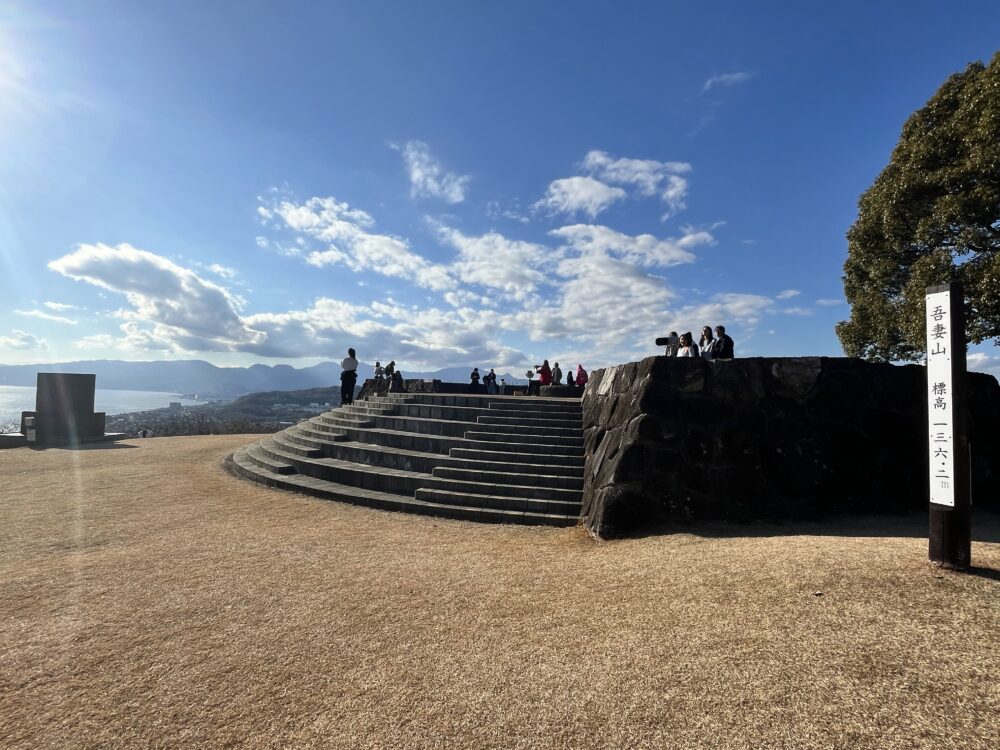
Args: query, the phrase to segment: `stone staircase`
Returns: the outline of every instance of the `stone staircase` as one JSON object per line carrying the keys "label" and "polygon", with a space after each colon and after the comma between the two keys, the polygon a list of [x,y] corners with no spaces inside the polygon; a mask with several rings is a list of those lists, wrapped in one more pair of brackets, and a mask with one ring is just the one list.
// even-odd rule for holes
{"label": "stone staircase", "polygon": [[230,465],[235,474],[270,486],[375,508],[487,522],[569,526],[577,523],[580,513],[584,458],[579,399],[473,395],[398,393],[372,397],[321,414],[232,453]]}

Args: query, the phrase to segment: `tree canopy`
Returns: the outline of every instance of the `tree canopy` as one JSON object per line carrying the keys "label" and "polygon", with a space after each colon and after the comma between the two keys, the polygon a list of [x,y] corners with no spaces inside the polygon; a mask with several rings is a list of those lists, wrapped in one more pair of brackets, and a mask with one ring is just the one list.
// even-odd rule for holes
{"label": "tree canopy", "polygon": [[954,280],[964,282],[968,342],[1000,341],[1000,66],[1000,51],[987,66],[978,62],[948,79],[922,108],[908,118],[888,164],[859,201],[859,216],[847,234],[849,245],[843,280],[846,298],[851,306],[850,319],[837,324],[837,333],[846,355],[881,361],[920,359],[924,353],[924,288]]}

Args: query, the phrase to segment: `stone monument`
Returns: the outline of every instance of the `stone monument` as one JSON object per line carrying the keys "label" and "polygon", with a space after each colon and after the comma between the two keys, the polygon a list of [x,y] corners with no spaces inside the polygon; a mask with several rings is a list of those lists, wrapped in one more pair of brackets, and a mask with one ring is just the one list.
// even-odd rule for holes
{"label": "stone monument", "polygon": [[72,446],[82,443],[114,439],[118,435],[105,435],[105,412],[94,412],[96,381],[96,374],[58,373],[38,373],[36,385],[36,410],[22,412],[20,432],[28,438],[28,442],[41,447]]}

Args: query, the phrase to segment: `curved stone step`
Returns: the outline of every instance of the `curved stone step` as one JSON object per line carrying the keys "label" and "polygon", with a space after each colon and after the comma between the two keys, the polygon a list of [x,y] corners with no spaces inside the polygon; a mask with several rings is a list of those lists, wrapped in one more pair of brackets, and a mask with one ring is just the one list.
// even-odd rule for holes
{"label": "curved stone step", "polygon": [[[467,433],[468,437],[464,444],[456,447],[460,448],[464,447],[491,450],[498,453],[512,453],[559,456],[567,456],[583,458],[584,452],[582,443],[574,445],[548,444],[532,442],[531,438],[540,436],[528,436],[514,440],[515,436],[509,435],[495,435],[488,433]],[[472,437],[473,434],[479,435],[483,437]]]}
{"label": "curved stone step", "polygon": [[[506,413],[499,415],[495,412],[490,412],[478,416],[476,421],[480,424],[486,424],[498,426],[533,427],[548,429],[573,429],[577,431],[582,431],[582,420],[577,418],[566,419],[558,417],[554,418],[535,416],[526,417],[522,416],[510,416]],[[519,412],[510,412],[515,415]]]}
{"label": "curved stone step", "polygon": [[245,447],[246,457],[255,465],[263,469],[277,474],[286,475],[295,473],[295,469],[293,465],[276,459],[266,454],[260,447],[259,442]]}
{"label": "curved stone step", "polygon": [[332,423],[323,420],[323,415],[309,420],[315,430],[343,433],[351,441],[364,442],[407,450],[445,454],[452,448],[465,446],[469,443],[464,438],[405,432],[369,427],[349,427],[340,422]]}
{"label": "curved stone step", "polygon": [[553,411],[567,411],[573,413],[582,413],[582,407],[579,400],[552,398],[448,394],[390,394],[384,397],[374,397],[378,403],[414,403],[450,406],[462,406],[505,409],[510,408],[529,410],[543,409]]}
{"label": "curved stone step", "polygon": [[500,484],[488,482],[485,478],[467,479],[458,479],[435,476],[422,479],[419,489],[434,489],[464,495],[492,495],[515,498],[526,498],[538,500],[558,500],[579,505],[581,498],[581,491],[577,489],[568,489],[539,486],[535,484]]}
{"label": "curved stone step", "polygon": [[[534,474],[540,476],[576,477],[582,479],[583,462],[572,464],[532,463],[517,463],[507,460],[505,456],[498,459],[491,454],[488,458],[482,459],[448,456],[437,457],[437,467],[480,472],[503,472]],[[488,452],[474,451],[479,454]]]}
{"label": "curved stone step", "polygon": [[571,518],[575,521],[580,509],[580,504],[553,500],[546,500],[498,495],[464,493],[430,488],[417,490],[416,499],[435,503],[468,507],[499,509],[510,511],[517,511],[556,516],[563,518]]}
{"label": "curved stone step", "polygon": [[255,465],[247,456],[246,448],[240,448],[231,455],[231,469],[238,475],[267,486],[321,498],[386,510],[429,515],[448,518],[495,523],[510,523],[540,525],[575,525],[578,520],[577,515],[565,516],[491,508],[455,506],[337,484],[312,477],[278,474]]}
{"label": "curved stone step", "polygon": [[272,460],[290,465],[300,474],[325,480],[344,485],[354,486],[376,491],[412,496],[415,491],[433,478],[428,474],[376,466],[339,459],[320,457],[307,457],[284,451],[281,444],[272,440],[264,440],[257,444],[261,452]]}
{"label": "curved stone step", "polygon": [[[326,457],[335,458],[389,468],[420,472],[429,474],[439,461],[447,457],[442,454],[399,449],[370,443],[346,440],[346,435],[344,441],[321,443],[323,452]],[[300,440],[313,440],[309,436],[302,437],[303,429],[296,427],[274,435],[276,439],[293,441]]]}
{"label": "curved stone step", "polygon": [[574,435],[557,435],[535,432],[527,432],[508,430],[502,432],[493,430],[490,426],[483,426],[479,429],[470,430],[464,433],[464,437],[469,440],[479,441],[514,442],[521,444],[544,446],[554,446],[583,447],[583,438],[581,430]]}
{"label": "curved stone step", "polygon": [[[466,430],[476,428],[477,423],[440,419],[394,415],[372,415],[367,419],[372,424],[363,426],[370,426],[383,429],[405,432],[452,437],[462,437]],[[326,413],[320,416],[327,417]]]}
{"label": "curved stone step", "polygon": [[495,450],[495,445],[488,443],[480,443],[469,447],[457,447],[449,451],[449,456],[455,458],[461,458],[485,461],[509,461],[513,463],[558,465],[576,468],[582,473],[584,458],[583,454],[575,455],[562,455],[539,453],[519,453],[513,450],[505,452]]}
{"label": "curved stone step", "polygon": [[[430,404],[423,404],[419,402],[406,402],[395,406],[393,411],[400,416],[473,422],[482,417],[495,416],[502,413],[485,406],[449,406]],[[582,417],[564,412],[553,412],[538,410],[529,412],[530,416],[545,419],[568,419],[571,425],[580,426]],[[521,412],[502,412],[503,416],[509,413],[517,414]]]}
{"label": "curved stone step", "polygon": [[[583,488],[583,478],[577,475],[565,475],[529,472],[500,470],[488,471],[480,469],[449,466],[437,466],[432,471],[433,477],[469,481],[478,481],[494,485],[523,485],[547,488],[560,488],[576,491],[578,501]],[[522,465],[522,468],[537,469],[541,466]],[[509,468],[501,464],[496,464],[504,469]]]}

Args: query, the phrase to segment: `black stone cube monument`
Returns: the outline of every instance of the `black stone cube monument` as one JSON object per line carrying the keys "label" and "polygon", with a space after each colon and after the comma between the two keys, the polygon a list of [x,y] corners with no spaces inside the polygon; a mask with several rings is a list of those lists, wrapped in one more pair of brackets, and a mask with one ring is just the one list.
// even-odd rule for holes
{"label": "black stone cube monument", "polygon": [[96,381],[96,374],[57,373],[38,373],[36,388],[36,411],[22,412],[21,425],[22,434],[28,435],[27,419],[34,418],[35,444],[39,446],[63,446],[95,441],[105,440],[105,412],[94,413]]}

